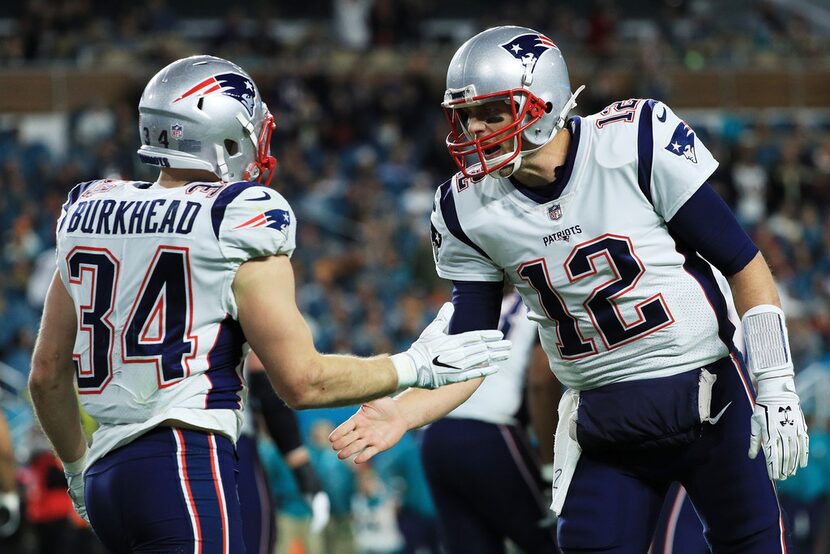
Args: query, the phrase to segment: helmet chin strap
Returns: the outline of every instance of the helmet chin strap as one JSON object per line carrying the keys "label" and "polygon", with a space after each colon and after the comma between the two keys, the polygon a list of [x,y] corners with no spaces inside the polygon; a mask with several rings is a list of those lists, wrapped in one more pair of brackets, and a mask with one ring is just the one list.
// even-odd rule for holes
{"label": "helmet chin strap", "polygon": [[521,166],[522,159],[526,156],[534,153],[550,142],[554,137],[565,125],[569,112],[577,106],[576,97],[585,89],[585,85],[581,85],[571,96],[565,104],[559,114],[556,124],[547,141],[542,144],[531,149],[521,151],[512,164],[498,170],[499,177],[507,178],[513,175]]}

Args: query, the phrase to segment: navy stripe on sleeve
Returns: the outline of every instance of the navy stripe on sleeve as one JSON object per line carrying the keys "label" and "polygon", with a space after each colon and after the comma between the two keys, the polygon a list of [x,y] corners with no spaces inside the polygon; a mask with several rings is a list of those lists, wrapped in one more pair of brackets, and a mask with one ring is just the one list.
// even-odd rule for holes
{"label": "navy stripe on sleeve", "polygon": [[472,330],[491,329],[497,329],[499,324],[504,282],[489,282],[453,281],[452,302],[454,306],[454,313],[449,325],[449,334],[457,334]]}
{"label": "navy stripe on sleeve", "polygon": [[734,275],[748,264],[758,254],[758,248],[740,225],[727,205],[708,183],[705,183],[689,198],[667,224],[672,235],[679,238],[690,247],[699,253],[726,276]]}
{"label": "navy stripe on sleeve", "polygon": [[[69,193],[66,201],[62,206],[62,213],[65,215],[73,204],[77,202],[80,197],[93,183],[97,183],[97,180],[93,180],[79,183],[75,185]],[[61,231],[66,221],[66,217],[62,217],[58,231]]]}
{"label": "navy stripe on sleeve", "polygon": [[638,183],[641,190],[649,202],[653,204],[651,190],[651,180],[653,160],[653,127],[652,116],[655,100],[651,99],[646,101],[640,113],[637,144],[638,150]]}
{"label": "navy stripe on sleeve", "polygon": [[254,186],[256,183],[242,181],[232,184],[221,191],[213,205],[211,211],[212,224],[214,233],[217,239],[219,238],[219,231],[228,205],[249,186]]}
{"label": "navy stripe on sleeve", "polygon": [[473,242],[466,234],[461,227],[456,208],[452,188],[452,179],[441,185],[440,206],[441,213],[449,231],[459,240],[469,246],[488,259],[492,261],[485,251]]}

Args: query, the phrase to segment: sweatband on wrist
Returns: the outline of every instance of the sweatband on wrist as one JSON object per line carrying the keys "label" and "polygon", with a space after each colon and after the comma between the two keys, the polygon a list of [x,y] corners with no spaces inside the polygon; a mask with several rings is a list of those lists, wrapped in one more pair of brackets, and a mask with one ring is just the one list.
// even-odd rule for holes
{"label": "sweatband on wrist", "polygon": [[778,377],[794,377],[794,372],[784,313],[781,309],[774,305],[764,304],[752,308],[746,311],[741,320],[747,349],[748,366],[758,381]]}
{"label": "sweatband on wrist", "polygon": [[417,382],[417,370],[411,356],[406,353],[399,353],[391,356],[390,357],[397,373],[399,389],[410,387]]}
{"label": "sweatband on wrist", "polygon": [[87,451],[85,451],[83,455],[78,459],[72,462],[63,462],[64,470],[65,473],[74,475],[79,474],[83,472],[85,468],[87,456]]}

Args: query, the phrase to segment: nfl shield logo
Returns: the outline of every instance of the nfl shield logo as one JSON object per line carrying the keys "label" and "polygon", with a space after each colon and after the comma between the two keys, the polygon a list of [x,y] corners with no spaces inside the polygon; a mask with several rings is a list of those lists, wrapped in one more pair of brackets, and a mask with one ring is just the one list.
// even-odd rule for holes
{"label": "nfl shield logo", "polygon": [[562,216],[562,210],[560,204],[554,204],[549,206],[547,210],[548,215],[551,220],[556,221],[560,220]]}
{"label": "nfl shield logo", "polygon": [[182,138],[183,134],[183,130],[182,126],[178,124],[175,124],[171,126],[171,134],[173,138],[177,138],[178,139]]}

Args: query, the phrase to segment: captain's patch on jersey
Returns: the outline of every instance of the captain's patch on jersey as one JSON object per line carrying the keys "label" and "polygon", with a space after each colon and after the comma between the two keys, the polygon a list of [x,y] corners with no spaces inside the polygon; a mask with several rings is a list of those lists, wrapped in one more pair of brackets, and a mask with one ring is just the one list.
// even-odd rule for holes
{"label": "captain's patch on jersey", "polygon": [[697,158],[695,152],[695,133],[686,123],[681,121],[677,126],[671,138],[669,143],[664,149],[678,156],[684,156],[693,163],[697,164]]}

